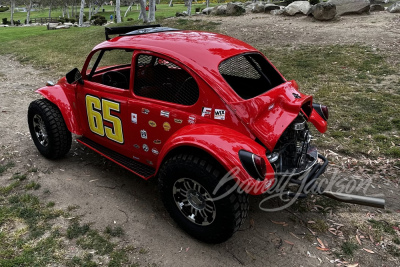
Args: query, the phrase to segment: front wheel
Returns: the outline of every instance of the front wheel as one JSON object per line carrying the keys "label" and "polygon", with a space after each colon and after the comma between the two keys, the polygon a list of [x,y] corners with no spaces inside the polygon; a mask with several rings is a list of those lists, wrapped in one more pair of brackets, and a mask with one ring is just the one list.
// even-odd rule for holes
{"label": "front wheel", "polygon": [[71,148],[72,137],[65,123],[61,113],[57,107],[47,99],[42,99],[31,102],[28,111],[28,123],[31,136],[37,148],[42,155],[50,159],[56,159],[65,155]]}
{"label": "front wheel", "polygon": [[[247,215],[248,209],[248,196],[245,194],[239,194],[236,190],[232,190],[235,186],[235,182],[231,180],[220,187],[214,195],[214,191],[217,187],[222,177],[225,173],[224,169],[217,163],[210,159],[192,155],[181,154],[173,157],[167,160],[160,171],[159,178],[159,186],[161,197],[166,208],[172,217],[181,228],[194,237],[202,241],[209,243],[220,243],[225,241],[231,237],[240,227]],[[217,196],[223,196],[221,199]]]}

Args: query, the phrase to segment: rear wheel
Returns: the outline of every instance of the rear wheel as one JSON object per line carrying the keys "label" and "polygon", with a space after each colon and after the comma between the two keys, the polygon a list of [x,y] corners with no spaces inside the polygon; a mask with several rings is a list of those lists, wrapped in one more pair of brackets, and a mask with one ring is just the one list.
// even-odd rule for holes
{"label": "rear wheel", "polygon": [[47,99],[42,99],[31,102],[28,111],[28,123],[31,136],[37,148],[42,155],[50,159],[56,159],[65,155],[71,148],[72,137],[65,123],[61,113],[57,107]]}
{"label": "rear wheel", "polygon": [[[159,178],[159,186],[162,199],[165,206],[171,216],[181,228],[194,237],[208,243],[218,243],[223,242],[230,238],[240,227],[247,215],[248,209],[248,196],[245,194],[239,194],[236,190],[232,190],[232,187],[236,188],[233,180],[229,181],[219,188],[215,194],[214,192],[225,172],[223,168],[212,159],[191,155],[179,154],[167,160],[160,171]],[[218,196],[224,196],[219,199]]]}

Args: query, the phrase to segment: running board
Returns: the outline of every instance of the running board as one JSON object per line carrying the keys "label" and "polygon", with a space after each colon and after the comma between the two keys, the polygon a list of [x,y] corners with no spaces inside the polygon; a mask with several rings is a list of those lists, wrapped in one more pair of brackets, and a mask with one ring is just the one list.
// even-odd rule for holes
{"label": "running board", "polygon": [[130,158],[120,154],[93,141],[85,137],[77,138],[77,141],[88,147],[93,150],[112,161],[121,166],[125,168],[133,173],[146,180],[154,176],[155,172],[155,169],[144,164],[136,161]]}

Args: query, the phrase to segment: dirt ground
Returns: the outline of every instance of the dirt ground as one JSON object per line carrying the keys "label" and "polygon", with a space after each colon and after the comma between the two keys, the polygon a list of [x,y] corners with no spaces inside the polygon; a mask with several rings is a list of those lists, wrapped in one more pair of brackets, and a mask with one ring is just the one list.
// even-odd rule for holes
{"label": "dirt ground", "polygon": [[[392,213],[388,214],[373,208],[346,205],[334,213],[322,216],[319,212],[300,213],[293,209],[270,213],[260,210],[258,206],[263,197],[251,198],[249,216],[242,228],[227,242],[217,245],[204,244],[193,239],[177,227],[165,210],[158,195],[156,180],[144,181],[105,159],[74,141],[71,151],[65,158],[55,161],[50,161],[39,155],[30,137],[26,117],[29,103],[40,96],[34,93],[34,89],[43,86],[47,80],[56,80],[60,77],[54,77],[46,72],[18,63],[9,56],[0,56],[1,67],[0,72],[0,96],[1,100],[0,113],[0,163],[10,159],[18,165],[11,171],[24,170],[34,166],[39,170],[31,177],[42,185],[41,189],[36,193],[45,201],[54,201],[57,208],[66,208],[73,205],[79,206],[75,214],[82,215],[83,222],[92,222],[95,228],[103,229],[108,225],[121,225],[127,234],[119,241],[121,245],[129,244],[147,249],[148,253],[132,256],[140,265],[179,266],[337,266],[338,258],[331,252],[336,250],[341,238],[328,232],[313,235],[303,222],[322,218],[330,226],[334,227],[339,224],[349,224],[375,216],[387,220],[397,218],[400,210],[398,185],[385,179],[375,178],[369,194],[383,194],[387,202],[387,207]],[[306,17],[284,17],[268,15],[247,15],[240,17],[199,17],[205,19],[223,23],[220,26],[223,32],[257,46],[265,43],[294,46],[301,44],[327,44],[360,43],[373,46],[398,56],[400,44],[400,15],[379,12],[360,16],[347,16],[332,22],[321,23]],[[363,244],[354,258],[346,257],[347,262],[357,263],[361,266],[400,266],[399,258],[390,257],[382,248],[367,240],[362,240]],[[317,249],[317,236],[332,250],[326,252]],[[67,251],[71,256],[79,250],[76,245],[71,243]],[[67,227],[66,222],[60,219],[60,227]],[[373,250],[374,255],[362,250],[362,248]],[[343,176],[352,177],[353,173],[342,173]],[[345,237],[356,234],[344,232]],[[1,179],[8,177],[3,175]]]}

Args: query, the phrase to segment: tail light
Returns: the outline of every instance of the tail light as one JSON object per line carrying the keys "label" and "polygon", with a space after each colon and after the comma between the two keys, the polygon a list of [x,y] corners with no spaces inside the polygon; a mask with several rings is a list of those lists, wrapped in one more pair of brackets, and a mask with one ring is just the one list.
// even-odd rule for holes
{"label": "tail light", "polygon": [[327,106],[316,103],[313,103],[313,107],[320,116],[326,121],[328,120],[329,114],[328,108]]}
{"label": "tail light", "polygon": [[239,157],[243,166],[248,173],[255,179],[259,179],[264,180],[264,179],[266,175],[266,164],[265,160],[261,157],[257,155],[250,152],[244,150],[240,150],[239,153]]}

